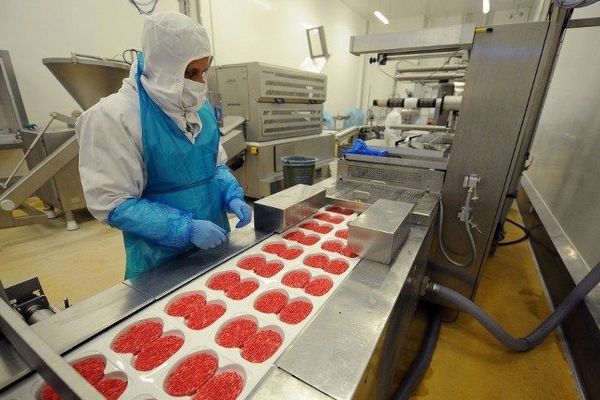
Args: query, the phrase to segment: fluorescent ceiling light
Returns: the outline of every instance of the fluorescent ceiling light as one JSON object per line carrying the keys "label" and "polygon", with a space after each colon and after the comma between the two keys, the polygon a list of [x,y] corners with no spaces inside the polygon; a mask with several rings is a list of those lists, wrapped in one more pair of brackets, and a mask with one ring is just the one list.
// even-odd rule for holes
{"label": "fluorescent ceiling light", "polygon": [[483,12],[484,14],[488,14],[490,10],[490,0],[483,0]]}
{"label": "fluorescent ceiling light", "polygon": [[374,15],[384,24],[389,24],[389,21],[380,11],[376,10],[378,11],[374,11]]}

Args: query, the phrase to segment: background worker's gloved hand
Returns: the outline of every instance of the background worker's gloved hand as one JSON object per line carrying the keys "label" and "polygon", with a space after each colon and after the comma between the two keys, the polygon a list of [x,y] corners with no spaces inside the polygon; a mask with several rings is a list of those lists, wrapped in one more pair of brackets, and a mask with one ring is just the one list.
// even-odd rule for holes
{"label": "background worker's gloved hand", "polygon": [[213,248],[224,242],[226,238],[226,230],[210,221],[202,220],[192,220],[191,236],[190,241],[199,248],[205,250]]}
{"label": "background worker's gloved hand", "polygon": [[249,224],[252,220],[252,212],[250,207],[241,199],[235,198],[229,204],[230,210],[234,212],[240,221],[236,224],[236,228],[240,228],[245,226]]}

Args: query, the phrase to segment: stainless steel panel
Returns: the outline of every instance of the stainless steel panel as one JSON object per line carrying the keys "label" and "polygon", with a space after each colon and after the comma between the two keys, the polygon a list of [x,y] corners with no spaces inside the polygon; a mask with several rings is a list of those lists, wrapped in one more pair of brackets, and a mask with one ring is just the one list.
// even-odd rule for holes
{"label": "stainless steel panel", "polygon": [[428,169],[445,170],[447,169],[448,159],[441,161],[434,161],[417,159],[394,157],[393,156],[387,157],[377,157],[354,154],[346,154],[345,159],[352,161],[359,161],[383,164]]}
{"label": "stainless steel panel", "polygon": [[325,204],[325,190],[317,187],[302,185],[296,185],[292,187],[255,202],[254,205],[254,225],[257,230],[271,232],[275,231],[280,233],[297,224],[314,213]]}
{"label": "stainless steel panel", "polygon": [[475,26],[467,24],[433,28],[429,28],[412,31],[395,33],[387,33],[356,36],[351,36],[350,48],[350,52],[355,55],[374,53],[403,54],[449,51],[454,51],[462,49],[470,49],[472,44]]}
{"label": "stainless steel panel", "polygon": [[332,398],[322,393],[284,371],[273,366],[265,376],[262,381],[252,393],[248,396],[247,400],[265,400],[282,399],[289,400],[331,400]]}
{"label": "stainless steel panel", "polygon": [[367,183],[374,181],[379,181],[384,182],[388,185],[424,191],[430,191],[436,193],[440,192],[443,184],[444,172],[440,171],[424,169],[404,167],[396,165],[369,163],[345,160],[338,161],[338,177],[343,180],[361,181]]}
{"label": "stainless steel panel", "polygon": [[0,136],[6,137],[6,142],[13,142],[18,143],[15,136],[18,130],[24,128],[28,121],[10,58],[9,52],[5,50],[0,50]]}
{"label": "stainless steel panel", "polygon": [[121,86],[123,80],[129,75],[130,66],[124,62],[116,60],[105,60],[97,57],[93,57],[73,54],[71,58],[48,58],[41,60],[46,66],[81,107],[85,110],[97,103],[100,99],[118,91]]}
{"label": "stainless steel panel", "polygon": [[246,143],[243,131],[239,130],[232,130],[227,134],[221,137],[221,143],[224,149],[229,160],[240,153],[246,149]]}
{"label": "stainless steel panel", "polygon": [[349,228],[348,244],[351,249],[365,259],[385,264],[389,264],[408,235],[410,222],[409,217],[414,206],[412,204],[380,199],[354,220],[348,224]]}
{"label": "stainless steel panel", "polygon": [[[429,250],[429,227],[412,226],[406,243],[391,266],[364,260],[360,262],[323,307],[314,319],[286,350],[276,363],[278,367],[320,391],[336,399],[351,399],[359,389],[365,398],[389,398],[394,389],[390,377],[399,364],[400,352],[405,339],[406,328],[414,312]],[[364,374],[378,346],[383,346],[380,359],[374,364],[376,381],[372,382]],[[369,387],[365,394],[361,387]],[[276,394],[273,398],[287,398]]]}
{"label": "stainless steel panel", "polygon": [[[265,142],[247,142],[248,147],[256,148],[256,152],[247,152],[244,165],[236,172],[242,179],[244,190],[247,196],[255,198],[260,198],[270,195],[283,188],[283,178],[281,161],[277,156],[279,146],[289,149],[292,145],[294,151],[290,154],[317,157],[317,176],[321,170],[321,176],[328,177],[329,172],[328,164],[335,159],[335,135],[323,133],[319,135],[282,139]],[[273,184],[279,182],[274,191]]]}
{"label": "stainless steel panel", "polygon": [[449,248],[456,252],[467,252],[469,248],[464,225],[456,216],[465,200],[466,190],[463,186],[463,178],[470,174],[478,174],[482,178],[476,190],[480,199],[473,205],[472,219],[479,229],[473,233],[478,253],[471,266],[452,273],[457,269],[444,260],[437,245],[432,247],[435,251],[435,265],[433,278],[469,297],[473,295],[481,267],[489,251],[510,182],[509,174],[516,166],[516,160],[526,134],[523,130],[523,124],[527,113],[545,39],[549,26],[547,22],[494,26],[491,32],[477,33],[473,44],[467,77],[468,84],[465,89],[454,142],[443,189],[443,199],[446,210],[443,229],[444,236]]}
{"label": "stainless steel panel", "polygon": [[178,258],[167,264],[125,281],[125,283],[140,292],[154,299],[158,299],[187,283],[257,243],[269,237],[273,232],[257,232],[249,225],[241,229],[235,229],[229,234],[227,242],[212,250],[199,250]]}
{"label": "stainless steel panel", "polygon": [[249,107],[250,109],[250,117],[247,123],[246,137],[248,141],[265,141],[285,138],[320,134],[323,130],[323,104],[288,104],[266,103],[251,103]]}
{"label": "stainless steel panel", "polygon": [[[600,44],[600,27],[589,27],[566,31],[562,46],[538,125],[532,148],[532,164],[526,174],[553,216],[559,224],[581,258],[591,267],[600,260],[600,247],[597,242],[600,237],[600,225],[595,221],[600,221],[600,208],[598,204],[600,197],[600,187],[597,183],[600,176],[600,164],[597,159],[600,152],[600,119],[598,115],[597,105],[600,100],[600,53],[589,50]],[[574,79],[583,73],[586,79]]]}

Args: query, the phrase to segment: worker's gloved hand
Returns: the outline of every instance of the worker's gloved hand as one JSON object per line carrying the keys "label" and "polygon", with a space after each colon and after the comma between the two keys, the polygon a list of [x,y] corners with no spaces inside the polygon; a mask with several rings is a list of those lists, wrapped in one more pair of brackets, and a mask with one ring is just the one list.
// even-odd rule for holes
{"label": "worker's gloved hand", "polygon": [[210,221],[204,220],[192,220],[191,241],[194,245],[201,249],[205,250],[213,248],[224,242],[226,238],[226,230]]}
{"label": "worker's gloved hand", "polygon": [[250,207],[241,199],[235,198],[229,203],[229,207],[236,215],[239,219],[239,221],[236,225],[236,228],[240,228],[245,226],[249,224],[252,220],[252,212]]}

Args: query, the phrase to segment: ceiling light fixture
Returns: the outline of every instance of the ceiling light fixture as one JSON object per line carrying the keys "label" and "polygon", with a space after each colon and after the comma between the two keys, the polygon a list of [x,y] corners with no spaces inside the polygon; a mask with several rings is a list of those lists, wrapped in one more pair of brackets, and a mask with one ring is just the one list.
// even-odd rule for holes
{"label": "ceiling light fixture", "polygon": [[490,0],[483,0],[483,12],[484,14],[488,14],[490,11]]}
{"label": "ceiling light fixture", "polygon": [[380,11],[376,10],[378,11],[374,11],[374,15],[384,24],[386,25],[389,24],[389,21]]}

